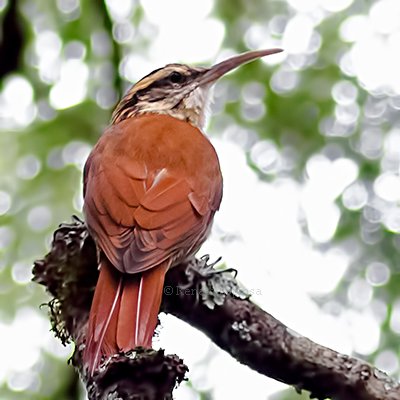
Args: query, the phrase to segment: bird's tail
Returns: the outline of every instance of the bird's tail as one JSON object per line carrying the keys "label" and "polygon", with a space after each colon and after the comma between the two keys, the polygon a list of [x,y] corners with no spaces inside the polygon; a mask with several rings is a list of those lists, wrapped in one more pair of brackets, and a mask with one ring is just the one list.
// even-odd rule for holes
{"label": "bird's tail", "polygon": [[165,262],[142,273],[130,275],[119,273],[105,257],[101,260],[99,277],[96,287],[90,313],[83,360],[91,376],[98,366],[103,356],[108,357],[122,351],[128,351],[138,346],[151,347],[152,337],[157,324],[157,318],[159,311],[163,290],[164,279],[169,266],[169,262]]}

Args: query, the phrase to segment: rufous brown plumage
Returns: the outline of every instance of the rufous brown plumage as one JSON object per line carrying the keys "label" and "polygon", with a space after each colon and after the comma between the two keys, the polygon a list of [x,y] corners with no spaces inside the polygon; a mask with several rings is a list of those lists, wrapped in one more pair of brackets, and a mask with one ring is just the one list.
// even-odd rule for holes
{"label": "rufous brown plumage", "polygon": [[87,225],[98,246],[100,272],[89,317],[84,362],[92,375],[102,360],[120,351],[127,351],[139,346],[150,347],[160,306],[165,275],[169,268],[195,254],[208,235],[215,213],[218,209],[222,198],[222,178],[217,154],[202,130],[210,86],[222,75],[239,65],[257,58],[280,51],[280,49],[244,53],[209,68],[193,68],[179,64],[171,64],[148,75],[131,88],[115,109],[110,126],[101,137],[89,156],[84,169],[84,213]]}

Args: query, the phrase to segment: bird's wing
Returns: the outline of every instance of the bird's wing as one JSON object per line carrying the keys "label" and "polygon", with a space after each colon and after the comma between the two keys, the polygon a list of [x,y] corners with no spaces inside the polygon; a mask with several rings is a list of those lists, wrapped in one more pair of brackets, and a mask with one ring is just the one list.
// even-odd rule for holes
{"label": "bird's wing", "polygon": [[205,237],[210,220],[215,210],[213,206],[214,196],[196,192],[181,173],[166,168],[156,171],[148,171],[144,162],[139,162],[127,157],[119,157],[113,160],[107,160],[95,156],[89,158],[84,173],[84,193],[85,199],[84,210],[88,226],[94,234],[99,245],[113,265],[121,271],[133,273],[143,271],[166,260],[182,257],[181,249],[191,252],[197,249]]}

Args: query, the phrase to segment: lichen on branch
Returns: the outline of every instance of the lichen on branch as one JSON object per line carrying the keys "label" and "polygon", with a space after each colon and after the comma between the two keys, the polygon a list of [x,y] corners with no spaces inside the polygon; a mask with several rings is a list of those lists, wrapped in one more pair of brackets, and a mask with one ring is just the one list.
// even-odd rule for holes
{"label": "lichen on branch", "polygon": [[54,234],[51,250],[44,259],[36,261],[33,268],[34,281],[45,286],[52,298],[48,304],[49,316],[53,331],[63,344],[75,342],[75,350],[71,360],[73,365],[77,368],[86,387],[89,399],[93,400],[121,398],[125,400],[134,399],[144,399],[155,400],[172,398],[172,392],[175,387],[184,380],[188,369],[184,362],[177,355],[166,355],[163,350],[156,350],[139,348],[127,353],[120,352],[107,360],[103,360],[98,371],[92,377],[88,374],[82,363],[82,353],[84,348],[88,318],[95,287],[98,277],[96,248],[93,240],[89,235],[83,222],[78,217],[73,217],[73,222],[68,224],[61,224]]}
{"label": "lichen on branch", "polygon": [[[364,361],[339,353],[315,343],[291,330],[275,318],[252,303],[246,290],[239,285],[232,270],[217,270],[207,257],[186,262],[171,269],[166,276],[162,306],[162,311],[175,315],[203,332],[220,347],[230,354],[240,362],[265,375],[293,386],[297,391],[308,390],[313,398],[322,400],[328,398],[339,400],[400,400],[400,384]],[[50,318],[55,335],[64,343],[72,340],[77,347],[72,361],[79,371],[88,391],[89,398],[94,400],[115,398],[130,399],[171,399],[173,388],[185,378],[187,367],[178,356],[165,355],[162,350],[140,349],[118,354],[103,362],[98,372],[92,377],[88,376],[82,365],[81,356],[84,345],[88,315],[98,274],[96,248],[82,221],[75,217],[71,224],[63,224],[56,230],[50,253],[42,260],[36,262],[33,269],[34,281],[45,286],[53,298],[49,304]]]}

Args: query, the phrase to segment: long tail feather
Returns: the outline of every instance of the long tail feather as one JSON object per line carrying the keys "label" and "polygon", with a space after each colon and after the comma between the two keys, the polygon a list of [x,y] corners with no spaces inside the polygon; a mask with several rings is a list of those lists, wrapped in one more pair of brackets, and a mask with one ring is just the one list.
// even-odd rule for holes
{"label": "long tail feather", "polygon": [[125,277],[123,293],[122,294],[120,306],[120,311],[118,317],[118,324],[116,332],[116,339],[119,349],[126,351],[136,347],[135,342],[136,321],[135,314],[137,307],[140,279],[140,275],[134,275]]}
{"label": "long tail feather", "polygon": [[169,266],[169,262],[164,262],[164,263],[143,273],[141,278],[138,299],[136,318],[136,329],[135,336],[136,346],[151,347],[151,342],[157,323],[157,317],[159,312],[163,291],[165,276]]}
{"label": "long tail feather", "polygon": [[151,347],[151,340],[155,330],[163,292],[164,279],[170,263],[168,261],[138,275],[134,275],[124,279],[124,284],[122,298],[120,304],[117,334],[117,339],[118,347],[125,351],[139,346],[146,347]]}
{"label": "long tail feather", "polygon": [[102,356],[110,356],[117,353],[121,350],[126,351],[133,349],[138,346],[151,347],[151,341],[156,326],[163,290],[164,279],[169,266],[168,261],[140,274],[129,275],[119,273],[105,257],[100,263],[100,273],[94,296],[89,318],[86,346],[83,356],[84,362],[89,369],[91,376],[99,365]]}
{"label": "long tail feather", "polygon": [[90,313],[85,350],[82,358],[89,369],[91,376],[98,365],[100,361],[102,353],[113,353],[117,352],[114,338],[114,342],[108,333],[108,329],[113,320],[116,310],[119,306],[119,302],[122,285],[122,275],[118,273],[106,258],[103,258],[100,263],[100,272],[94,295]]}

